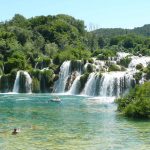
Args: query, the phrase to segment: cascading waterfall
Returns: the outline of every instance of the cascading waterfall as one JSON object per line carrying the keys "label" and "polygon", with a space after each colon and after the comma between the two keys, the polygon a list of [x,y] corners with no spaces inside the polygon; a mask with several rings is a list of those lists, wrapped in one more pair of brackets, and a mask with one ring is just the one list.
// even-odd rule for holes
{"label": "cascading waterfall", "polygon": [[29,74],[27,73],[29,72],[24,71],[23,73],[26,79],[25,86],[25,92],[28,93],[32,93],[31,88],[32,80]]}
{"label": "cascading waterfall", "polygon": [[145,67],[150,63],[150,57],[143,56],[143,57],[136,56],[132,56],[132,59],[129,65],[129,68],[132,69],[136,68],[136,65],[141,64]]}
{"label": "cascading waterfall", "polygon": [[13,93],[31,93],[32,92],[31,89],[32,80],[29,74],[27,73],[29,72],[23,71],[18,71],[16,77],[13,89]]}
{"label": "cascading waterfall", "polygon": [[[134,81],[133,76],[135,72],[130,68],[123,72],[120,71],[116,72],[107,72],[107,66],[105,61],[97,60],[93,59],[94,63],[92,64],[87,62],[83,67],[82,69],[81,66],[77,65],[72,69],[71,65],[72,65],[70,61],[65,61],[60,68],[59,78],[55,83],[55,92],[60,93],[66,92],[69,94],[80,94],[92,96],[111,97],[117,96],[117,97],[123,94],[129,90],[132,86]],[[92,65],[90,66],[93,67],[93,72],[89,76],[82,91],[79,91],[80,83],[80,78],[83,74],[78,70],[82,70],[86,71],[88,65]],[[120,58],[116,58],[116,60],[122,59],[130,54],[126,53],[119,53],[118,56]],[[114,60],[109,62],[111,63],[109,64],[116,64],[115,57]],[[105,72],[100,75],[99,73],[101,70]],[[76,72],[78,72],[77,76]]]}
{"label": "cascading waterfall", "polygon": [[79,90],[78,89],[80,88],[78,88],[80,85],[80,79],[81,75],[79,74],[74,81],[69,91],[68,90],[68,94],[79,94]]}
{"label": "cascading waterfall", "polygon": [[117,61],[119,61],[119,60],[124,58],[132,54],[124,52],[118,52],[117,55]]}
{"label": "cascading waterfall", "polygon": [[96,79],[96,75],[94,72],[90,74],[86,84],[85,83],[85,88],[83,90],[82,94],[85,95],[95,96],[96,84],[97,80]]}
{"label": "cascading waterfall", "polygon": [[61,65],[60,69],[59,78],[55,83],[54,88],[54,92],[58,93],[62,93],[66,91],[65,90],[66,83],[70,73],[70,66],[71,62],[70,61],[66,61]]}
{"label": "cascading waterfall", "polygon": [[[136,68],[137,65],[140,64],[144,67],[146,67],[150,62],[150,57],[142,56],[135,56],[128,54],[130,53],[118,52],[117,57],[111,58],[110,57],[107,61],[105,60],[98,60],[95,58],[91,58],[94,60],[86,61],[79,61],[81,60],[73,61],[66,61],[62,64],[60,68],[59,77],[57,81],[55,81],[54,86],[49,87],[49,85],[47,85],[46,89],[50,88],[53,89],[53,92],[58,93],[62,93],[66,92],[68,94],[81,94],[90,96],[111,97],[118,97],[129,91],[129,89],[135,85],[134,75],[139,71]],[[13,92],[16,93],[31,93],[31,86],[32,80],[29,74],[25,71],[18,71],[16,77],[13,88]],[[119,61],[127,56],[131,58],[131,61],[127,68],[122,69],[125,71],[114,71],[108,72],[109,68],[112,64],[117,66]],[[0,89],[1,92],[7,92],[12,91],[12,85],[8,83],[10,83],[10,78],[2,75],[3,84],[1,84]],[[40,78],[40,85],[43,85],[41,89],[44,89],[47,79],[43,78],[45,79]],[[146,79],[144,73],[139,83],[143,83]],[[49,70],[49,68],[45,68],[41,71]],[[35,67],[36,68],[38,64],[36,64]],[[44,91],[40,90],[42,91],[40,92],[46,92]],[[123,66],[119,66],[120,68]],[[6,81],[8,82],[3,82]]]}
{"label": "cascading waterfall", "polygon": [[18,93],[19,91],[19,83],[20,71],[18,71],[16,77],[13,88],[13,93]]}
{"label": "cascading waterfall", "polygon": [[104,73],[100,81],[100,86],[99,95],[102,96],[117,96],[117,97],[121,95],[131,88],[132,86],[133,77],[132,75],[125,72],[112,72],[108,73]]}

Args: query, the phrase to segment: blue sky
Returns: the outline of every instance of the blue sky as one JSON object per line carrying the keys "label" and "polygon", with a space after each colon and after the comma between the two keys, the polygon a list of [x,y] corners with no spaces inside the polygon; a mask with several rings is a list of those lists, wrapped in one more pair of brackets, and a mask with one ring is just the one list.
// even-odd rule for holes
{"label": "blue sky", "polygon": [[142,26],[145,24],[150,24],[150,0],[0,0],[0,21],[4,21],[10,19],[17,13],[21,14],[27,18],[29,18],[33,16],[46,15],[67,14],[75,17],[75,18],[84,20],[86,25],[89,27],[95,28],[106,27],[104,28],[110,27],[115,28],[113,27],[131,28],[135,27]]}

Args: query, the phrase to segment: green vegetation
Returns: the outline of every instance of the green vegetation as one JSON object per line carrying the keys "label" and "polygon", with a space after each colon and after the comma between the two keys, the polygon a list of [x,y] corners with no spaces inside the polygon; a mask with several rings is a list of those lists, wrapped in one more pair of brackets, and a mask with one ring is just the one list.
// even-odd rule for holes
{"label": "green vegetation", "polygon": [[87,73],[83,74],[80,78],[80,84],[79,91],[82,91],[84,87],[87,80],[88,80],[89,74],[90,73]]}
{"label": "green vegetation", "polygon": [[[149,29],[150,25],[146,25],[140,28],[135,28],[134,30],[114,29],[101,29],[90,32],[86,32],[84,23],[82,20],[78,20],[72,17],[67,15],[45,16],[39,16],[27,19],[23,15],[17,14],[9,21],[5,22],[1,22],[0,27],[0,74],[9,74],[13,69],[20,70],[30,70],[34,68],[39,69],[51,67],[52,59],[56,68],[51,68],[55,72],[62,62],[66,60],[87,60],[92,61],[91,56],[101,60],[107,60],[115,56],[117,51],[124,51],[136,54],[150,55],[150,46]],[[120,61],[120,63],[126,68],[130,61],[130,57]]]}
{"label": "green vegetation", "polygon": [[[40,69],[51,66],[51,60],[53,59],[55,64],[60,65],[64,61],[69,59],[73,60],[80,59],[88,59],[92,53],[88,50],[86,42],[87,38],[86,36],[87,32],[85,29],[84,23],[82,20],[78,20],[72,17],[67,15],[47,16],[40,16],[32,18],[27,19],[20,14],[16,14],[10,21],[5,22],[1,22],[0,27],[0,74],[4,73],[6,74],[10,73],[12,69],[23,70],[29,70],[33,68]],[[4,64],[4,70],[1,68]]]}
{"label": "green vegetation", "polygon": [[110,65],[108,70],[109,72],[112,71],[121,71],[121,68],[117,65],[114,64]]}
{"label": "green vegetation", "polygon": [[[140,54],[145,55],[149,55],[150,57],[150,36],[149,38],[150,33],[148,29],[150,29],[150,25],[149,25],[138,28],[138,32],[136,28],[132,30],[120,29],[99,29],[92,32],[91,33],[93,37],[94,38],[88,39],[92,41],[90,42],[96,50],[97,49],[109,49],[113,51],[120,51],[129,52],[135,55],[139,55]],[[104,40],[102,48],[99,44],[99,38]],[[93,51],[92,48],[91,50]]]}
{"label": "green vegetation", "polygon": [[150,80],[150,64],[148,64],[147,69],[146,67],[144,71],[146,74],[146,79],[149,80]]}
{"label": "green vegetation", "polygon": [[138,64],[136,67],[137,70],[142,70],[143,69],[143,65],[142,64]]}
{"label": "green vegetation", "polygon": [[92,73],[93,71],[93,65],[92,64],[88,64],[86,70],[84,70],[88,73]]}
{"label": "green vegetation", "polygon": [[30,71],[30,74],[33,80],[32,81],[32,88],[33,92],[37,93],[40,92],[44,92],[42,93],[46,92],[50,92],[52,89],[49,88],[52,87],[56,77],[55,76],[53,70],[50,69],[48,70],[45,69],[45,70],[34,69]]}
{"label": "green vegetation", "polygon": [[135,72],[134,78],[137,84],[139,84],[139,82],[142,77],[142,72],[141,71],[136,73]]}
{"label": "green vegetation", "polygon": [[121,59],[118,64],[123,66],[127,68],[130,62],[131,62],[131,58],[127,56],[127,57]]}
{"label": "green vegetation", "polygon": [[102,49],[104,50],[97,49],[99,50],[95,50],[92,55],[94,58],[96,56],[98,60],[107,60],[112,57],[116,56],[116,51],[109,50],[107,49]]}
{"label": "green vegetation", "polygon": [[150,118],[150,82],[147,82],[142,85],[138,86],[137,86],[133,89],[132,89],[128,95],[123,98],[120,98],[116,100],[116,102],[118,105],[118,111],[122,112],[124,114],[129,117],[138,118]]}

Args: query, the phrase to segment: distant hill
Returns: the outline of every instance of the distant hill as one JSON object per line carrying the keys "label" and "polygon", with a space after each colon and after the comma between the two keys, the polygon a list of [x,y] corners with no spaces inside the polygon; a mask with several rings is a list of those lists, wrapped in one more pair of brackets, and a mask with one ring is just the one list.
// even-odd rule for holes
{"label": "distant hill", "polygon": [[131,31],[137,34],[146,36],[150,36],[150,24],[146,24],[148,25],[145,25],[141,27],[140,27],[135,28]]}
{"label": "distant hill", "polygon": [[131,33],[144,36],[150,36],[150,24],[148,24],[141,27],[138,27],[133,29],[129,29],[115,28],[101,28],[93,31],[91,32],[99,36],[106,37],[112,37],[120,35],[133,34]]}

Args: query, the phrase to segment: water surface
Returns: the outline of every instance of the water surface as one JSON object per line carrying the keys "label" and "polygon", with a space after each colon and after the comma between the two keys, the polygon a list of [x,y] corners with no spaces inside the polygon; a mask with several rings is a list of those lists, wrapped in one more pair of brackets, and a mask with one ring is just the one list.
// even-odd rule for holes
{"label": "water surface", "polygon": [[[47,102],[51,98],[50,94],[1,94],[0,97],[0,150],[78,150],[137,150],[146,150],[150,149],[150,121],[142,120],[131,120],[123,117],[119,115],[116,111],[116,105],[112,103],[103,103],[99,100],[91,99],[81,96],[69,96],[65,95],[59,97],[62,99],[62,103]],[[14,128],[20,128],[21,132],[16,135],[11,135],[11,133]]]}

